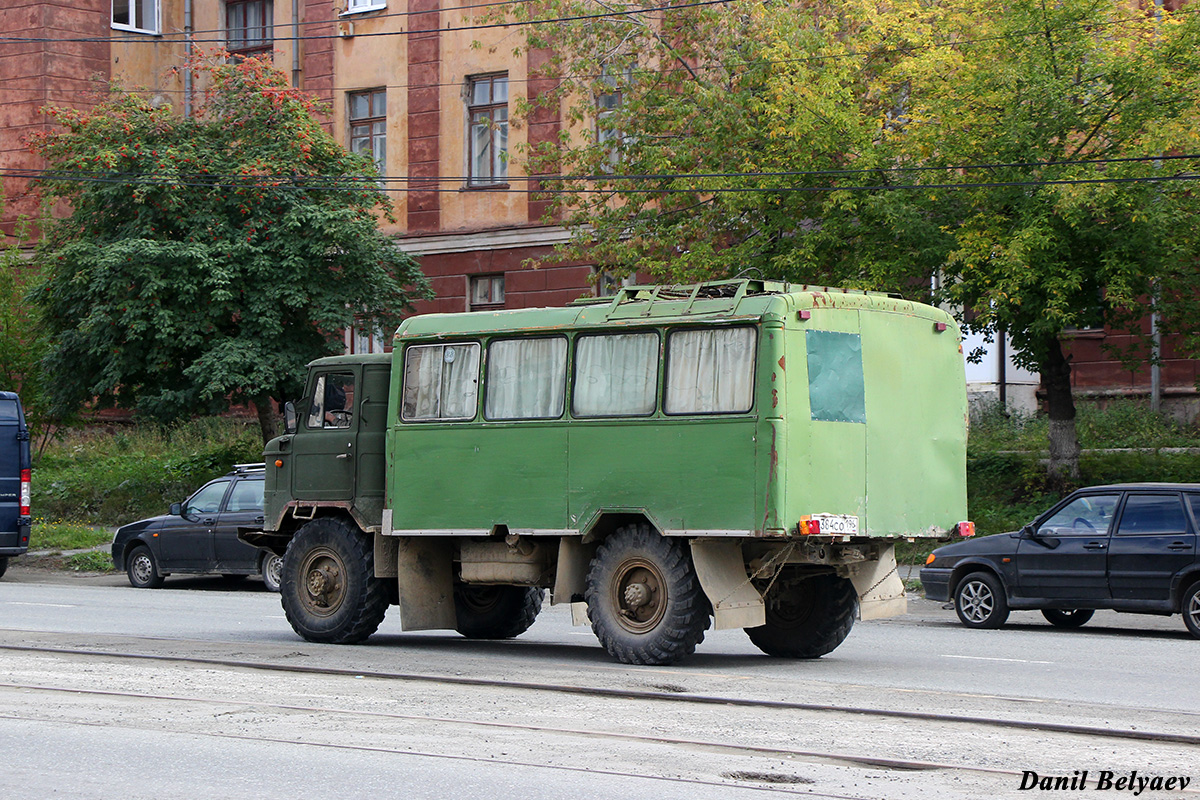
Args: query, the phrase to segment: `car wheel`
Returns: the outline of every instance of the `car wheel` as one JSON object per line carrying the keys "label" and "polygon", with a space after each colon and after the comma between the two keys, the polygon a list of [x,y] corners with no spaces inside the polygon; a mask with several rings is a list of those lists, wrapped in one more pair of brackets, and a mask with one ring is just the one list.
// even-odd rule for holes
{"label": "car wheel", "polygon": [[9,557],[0,557],[0,577],[3,577],[8,567]]}
{"label": "car wheel", "polygon": [[132,586],[136,588],[159,588],[163,585],[164,579],[158,572],[154,558],[149,548],[145,546],[138,546],[127,556],[127,576]]}
{"label": "car wheel", "polygon": [[646,524],[635,524],[617,530],[598,547],[588,572],[585,597],[593,631],[610,655],[622,664],[663,665],[675,663],[694,652],[710,623],[710,605],[700,586],[687,543],[680,539],[663,537]]}
{"label": "car wheel", "polygon": [[1188,630],[1195,638],[1200,638],[1200,582],[1195,582],[1184,594],[1181,604],[1181,612]]}
{"label": "car wheel", "polygon": [[1056,627],[1069,628],[1076,628],[1080,627],[1090,620],[1094,614],[1094,610],[1086,609],[1043,609],[1042,613],[1046,620]]}
{"label": "car wheel", "polygon": [[263,556],[261,567],[261,575],[267,590],[273,592],[279,592],[280,588],[283,557],[273,553],[268,553]]}
{"label": "car wheel", "polygon": [[957,586],[955,594],[955,608],[961,622],[967,627],[981,629],[993,629],[1001,627],[1009,616],[1009,608],[1004,590],[999,580],[995,575],[985,572],[975,572],[964,577]]}

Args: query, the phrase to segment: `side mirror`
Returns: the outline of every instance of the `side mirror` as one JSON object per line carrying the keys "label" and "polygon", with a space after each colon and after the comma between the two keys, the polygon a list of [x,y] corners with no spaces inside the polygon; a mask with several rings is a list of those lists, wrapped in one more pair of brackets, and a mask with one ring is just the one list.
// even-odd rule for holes
{"label": "side mirror", "polygon": [[182,516],[183,511],[181,503],[171,503],[169,510],[169,514],[173,516]]}
{"label": "side mirror", "polygon": [[287,401],[284,406],[285,428],[285,434],[292,434],[296,433],[298,427],[297,422],[297,417],[295,407],[293,401]]}

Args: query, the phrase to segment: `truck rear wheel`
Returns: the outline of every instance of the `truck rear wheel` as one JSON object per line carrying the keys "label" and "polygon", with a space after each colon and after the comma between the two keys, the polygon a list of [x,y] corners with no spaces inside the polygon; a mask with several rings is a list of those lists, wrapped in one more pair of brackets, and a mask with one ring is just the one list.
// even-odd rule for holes
{"label": "truck rear wheel", "polygon": [[836,649],[850,633],[856,615],[858,597],[851,581],[831,574],[805,575],[789,569],[777,579],[764,598],[766,606],[766,624],[745,630],[751,641],[768,656],[810,659],[820,657]]}
{"label": "truck rear wheel", "polygon": [[8,557],[0,557],[0,577],[3,577],[7,569],[9,560]]}
{"label": "truck rear wheel", "polygon": [[610,655],[624,664],[663,665],[677,662],[694,652],[710,623],[710,605],[700,586],[686,541],[662,537],[645,523],[620,528],[599,546],[588,573],[585,597],[594,633]]}
{"label": "truck rear wheel", "polygon": [[340,518],[320,518],[307,523],[301,528],[288,546],[282,567],[280,588],[282,605],[289,623],[300,636],[311,642],[350,644],[364,641],[376,630],[383,619],[388,605],[388,594],[385,582],[374,576],[373,548],[357,530]]}
{"label": "truck rear wheel", "polygon": [[506,639],[515,637],[523,633],[532,625],[541,609],[544,595],[544,589],[502,585],[456,585],[454,591],[456,622],[456,630],[463,636],[473,639]]}

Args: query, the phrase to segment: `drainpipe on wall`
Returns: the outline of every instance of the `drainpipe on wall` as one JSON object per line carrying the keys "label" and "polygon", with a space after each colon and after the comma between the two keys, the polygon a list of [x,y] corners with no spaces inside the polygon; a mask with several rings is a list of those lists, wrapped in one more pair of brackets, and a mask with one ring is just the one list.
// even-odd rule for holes
{"label": "drainpipe on wall", "polygon": [[300,58],[299,49],[300,45],[299,32],[299,0],[292,0],[292,32],[293,36],[292,51],[292,84],[293,88],[299,88],[300,78]]}
{"label": "drainpipe on wall", "polygon": [[193,29],[192,10],[192,0],[185,0],[184,9],[185,59],[185,67],[183,76],[184,86],[184,117],[192,117],[192,76],[190,65],[192,54],[192,33]]}

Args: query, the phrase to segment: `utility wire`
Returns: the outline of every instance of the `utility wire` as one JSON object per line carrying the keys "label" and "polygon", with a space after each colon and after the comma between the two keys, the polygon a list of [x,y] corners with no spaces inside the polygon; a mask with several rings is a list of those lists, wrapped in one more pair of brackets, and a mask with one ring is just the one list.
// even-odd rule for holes
{"label": "utility wire", "polygon": [[[729,64],[697,65],[691,68],[673,67],[653,70],[654,75],[668,75],[673,73],[726,70],[730,72],[754,66],[769,66],[805,62],[819,62],[872,55],[888,55],[919,50],[930,50],[943,47],[967,47],[988,42],[1047,34],[1047,29],[1029,30],[1007,34],[922,45],[896,47],[864,53],[855,51],[836,54],[803,56],[781,59],[769,59]],[[130,39],[88,38],[55,38],[21,39],[0,36],[0,41],[47,42],[141,42],[158,43],[161,37]],[[602,73],[564,76],[531,76],[524,78],[509,77],[509,83],[528,83],[532,81],[552,79],[562,82],[599,79],[606,76]],[[1068,28],[1111,26],[1142,21],[1142,16],[1133,16],[1098,24],[1080,24],[1049,29],[1049,33],[1060,33]],[[386,84],[381,88],[394,89],[460,87],[463,81],[410,84]],[[6,87],[6,92],[16,91],[42,95],[50,92],[46,87]],[[536,0],[511,0],[506,2],[457,7],[449,10],[533,2]],[[431,29],[427,31],[392,31],[357,35],[368,36],[401,35],[435,31]],[[154,89],[145,91],[152,94],[186,94],[184,89]],[[1200,8],[1175,10],[1174,15],[1200,13]],[[332,87],[330,91],[358,91],[363,87]],[[320,36],[316,37],[300,37],[298,40],[344,38],[339,36]],[[213,40],[193,40],[192,43],[213,42],[227,44],[227,39]],[[431,12],[397,12],[386,16],[401,16]],[[72,90],[72,94],[96,94],[95,90]],[[537,22],[558,22],[577,18],[555,18]],[[301,22],[305,25],[328,24],[332,21]],[[436,31],[452,31],[473,29],[448,27]],[[295,37],[276,37],[280,41],[296,41]],[[533,23],[514,23],[502,23],[500,27]],[[729,3],[734,0],[714,0],[713,4]],[[686,8],[701,3],[669,7],[667,8]],[[280,23],[277,27],[289,27],[288,23]],[[163,34],[163,36],[176,36],[184,34]],[[65,94],[60,90],[55,90],[57,94]],[[613,12],[618,15],[629,12]]]}
{"label": "utility wire", "polygon": [[[654,13],[727,4],[737,0],[696,0],[690,2],[654,7],[647,7],[550,18],[421,29],[356,33],[353,38],[377,37],[521,27]],[[194,44],[228,44],[228,37],[210,38],[195,38],[195,33],[222,34],[227,31],[213,29],[202,31],[184,31],[117,37],[22,37],[0,36],[0,42],[35,43],[162,43],[177,44],[189,41]],[[1047,35],[1047,28],[1032,29],[976,39],[897,47],[874,52],[879,55],[956,46],[969,46],[984,42]],[[1143,21],[1146,17],[1136,15],[1100,23],[1078,23],[1068,27],[1097,28]],[[339,34],[328,34],[273,37],[272,41],[317,41],[346,38]],[[861,53],[851,51],[847,53],[786,59],[782,61],[817,61],[861,57]],[[399,12],[382,16],[401,16],[434,13],[436,9],[425,12]],[[1200,13],[1198,9],[1177,9],[1172,15]],[[333,24],[335,19],[299,23],[304,25]],[[290,27],[291,23],[280,23],[271,27]],[[533,0],[513,0],[518,5]],[[479,6],[507,5],[500,3]],[[1066,26],[1049,32],[1065,30]]]}
{"label": "utility wire", "polygon": [[[436,187],[438,179],[430,179],[431,186],[380,187],[374,179],[365,179],[354,176],[335,178],[328,176],[268,176],[254,175],[236,179],[223,178],[213,181],[179,180],[164,176],[145,176],[137,178],[89,177],[78,175],[32,174],[36,171],[5,170],[0,173],[8,176],[67,183],[104,183],[137,186],[180,186],[215,189],[277,189],[303,191],[319,190],[342,191],[377,191],[402,194],[413,192],[443,191]],[[754,187],[658,187],[623,189],[625,194],[772,194],[830,192],[873,192],[911,190],[921,191],[936,190],[1105,184],[1161,183],[1199,180],[1200,173],[1188,174],[1090,178],[919,184],[897,184]],[[522,189],[500,184],[469,186],[463,188],[516,194],[551,195],[613,194],[612,189],[559,189],[540,187]],[[526,179],[553,183],[557,180],[552,176]],[[339,181],[350,185],[339,185],[329,181]]]}
{"label": "utility wire", "polygon": [[[477,24],[466,26],[451,26],[401,31],[386,31],[355,34],[354,38],[365,38],[387,36],[408,36],[417,34],[524,27],[566,22],[600,19],[608,17],[620,17],[726,4],[734,0],[696,0],[691,2],[662,6],[535,20]],[[163,41],[178,43],[189,41],[195,44],[228,44],[228,38],[196,38],[184,33],[165,33],[123,38],[103,37],[14,37],[0,36],[0,42],[35,43],[104,43],[112,42],[133,43],[147,41],[157,44]],[[342,39],[340,33],[276,38],[285,41],[304,41]],[[186,37],[177,41],[164,39],[168,37]]]}
{"label": "utility wire", "polygon": [[[1047,161],[1003,162],[933,166],[903,166],[848,169],[797,170],[762,172],[595,174],[574,175],[540,174],[507,177],[504,182],[577,182],[722,179],[754,179],[788,177],[827,177],[983,170],[1022,169],[1131,163],[1158,163],[1168,161],[1200,161],[1200,153],[1189,153]],[[239,181],[247,179],[260,179],[274,182],[301,180],[333,180],[358,182],[367,185],[383,183],[467,183],[470,176],[376,176],[356,175],[334,176],[315,174],[250,175],[204,173],[206,179]],[[51,170],[31,170],[9,169],[0,171],[0,175],[41,180],[70,180],[86,178],[101,178],[118,182],[128,179],[151,179],[167,182],[174,181],[174,176],[141,172],[67,172]]]}

